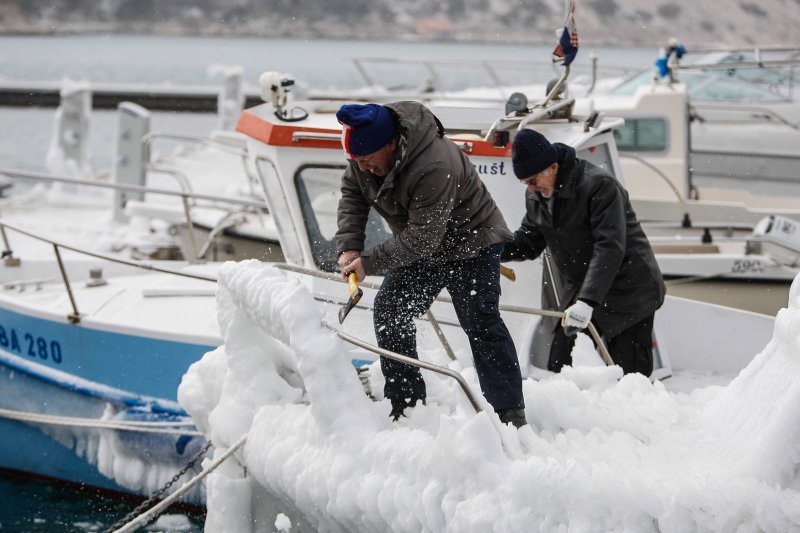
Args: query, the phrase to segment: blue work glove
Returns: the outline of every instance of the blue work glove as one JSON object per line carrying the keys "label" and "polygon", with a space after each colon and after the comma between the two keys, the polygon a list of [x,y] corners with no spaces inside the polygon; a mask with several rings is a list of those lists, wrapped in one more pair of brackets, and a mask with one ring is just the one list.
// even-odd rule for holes
{"label": "blue work glove", "polygon": [[579,300],[565,310],[565,314],[562,318],[561,322],[565,335],[570,336],[574,336],[577,332],[586,328],[591,320],[593,309],[591,305],[583,301]]}

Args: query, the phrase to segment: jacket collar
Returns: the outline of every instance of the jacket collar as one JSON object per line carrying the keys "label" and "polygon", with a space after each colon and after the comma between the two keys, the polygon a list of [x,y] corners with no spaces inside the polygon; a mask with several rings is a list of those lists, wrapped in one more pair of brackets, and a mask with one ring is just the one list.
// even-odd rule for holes
{"label": "jacket collar", "polygon": [[582,166],[577,158],[574,148],[560,143],[553,143],[559,154],[559,167],[556,180],[556,198],[560,198],[567,199],[575,197],[577,184],[577,178]]}
{"label": "jacket collar", "polygon": [[436,136],[444,136],[444,131],[440,123],[429,109],[418,102],[402,101],[385,105],[393,114],[397,122],[399,131],[397,151],[395,157],[395,164],[385,178],[378,194],[382,195],[387,194],[393,189],[396,177],[424,150],[433,142]]}

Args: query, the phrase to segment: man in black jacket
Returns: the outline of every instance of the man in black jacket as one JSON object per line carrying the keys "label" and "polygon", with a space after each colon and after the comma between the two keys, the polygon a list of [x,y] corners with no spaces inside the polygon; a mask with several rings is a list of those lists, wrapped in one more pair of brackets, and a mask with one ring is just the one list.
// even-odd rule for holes
{"label": "man in black jacket", "polygon": [[652,332],[655,311],[663,304],[665,286],[653,252],[630,204],[627,193],[616,179],[600,167],[576,157],[574,149],[561,143],[551,144],[542,134],[527,128],[516,135],[512,146],[512,159],[515,175],[526,187],[526,216],[502,255],[503,260],[536,259],[547,247],[561,278],[560,309],[566,313],[560,327],[555,328],[547,369],[557,372],[565,365],[571,364],[576,331],[585,329],[591,319],[606,341],[612,358],[626,373],[639,372],[649,376],[653,369]]}

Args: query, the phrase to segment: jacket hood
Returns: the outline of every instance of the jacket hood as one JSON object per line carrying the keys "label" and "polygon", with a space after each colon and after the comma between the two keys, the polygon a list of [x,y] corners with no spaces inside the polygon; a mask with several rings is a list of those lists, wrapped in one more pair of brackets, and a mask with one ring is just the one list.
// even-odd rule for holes
{"label": "jacket hood", "polygon": [[404,101],[385,105],[396,117],[400,134],[397,159],[392,175],[400,172],[421,152],[432,143],[436,136],[442,136],[444,131],[437,119],[429,109],[418,102]]}

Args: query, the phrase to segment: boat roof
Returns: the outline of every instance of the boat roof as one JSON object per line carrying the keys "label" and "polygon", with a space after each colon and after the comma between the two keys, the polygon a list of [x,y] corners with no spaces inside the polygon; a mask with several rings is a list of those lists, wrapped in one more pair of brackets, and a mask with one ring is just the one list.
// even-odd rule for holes
{"label": "boat roof", "polygon": [[[427,105],[442,123],[452,140],[469,141],[469,149],[461,148],[473,155],[510,157],[511,141],[515,132],[520,126],[532,128],[543,133],[553,142],[561,142],[577,148],[591,144],[590,139],[600,134],[622,126],[624,122],[622,118],[602,117],[590,129],[584,126],[593,109],[583,107],[583,114],[573,114],[568,102],[557,101],[553,107],[558,106],[563,110],[569,108],[568,112],[548,112],[548,107],[538,108],[534,107],[530,114],[543,114],[542,118],[526,123],[524,114],[513,116],[506,114],[502,104],[482,102],[468,103],[431,103]],[[293,110],[302,110],[305,117],[288,121],[280,119],[272,104],[266,103],[246,109],[242,114],[236,128],[240,132],[265,144],[281,147],[299,147],[310,148],[341,149],[340,137],[342,129],[335,116],[336,111],[343,105],[354,101],[338,100],[312,101],[293,102]],[[506,144],[495,144],[488,139],[488,133],[494,129],[510,131]]]}

